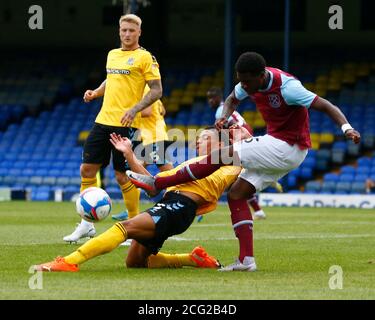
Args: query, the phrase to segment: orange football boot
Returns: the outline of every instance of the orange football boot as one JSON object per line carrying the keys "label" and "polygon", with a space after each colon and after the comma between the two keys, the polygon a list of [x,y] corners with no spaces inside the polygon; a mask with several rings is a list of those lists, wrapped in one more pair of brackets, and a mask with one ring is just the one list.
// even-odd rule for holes
{"label": "orange football boot", "polygon": [[194,262],[197,263],[197,267],[202,268],[220,268],[221,266],[220,262],[215,258],[211,256],[209,256],[203,247],[199,246],[195,248],[194,248],[190,254],[191,257]]}
{"label": "orange football boot", "polygon": [[74,264],[68,264],[65,260],[64,258],[59,256],[60,257],[55,258],[53,261],[38,265],[35,266],[35,270],[37,271],[52,272],[76,272],[80,271],[78,265]]}

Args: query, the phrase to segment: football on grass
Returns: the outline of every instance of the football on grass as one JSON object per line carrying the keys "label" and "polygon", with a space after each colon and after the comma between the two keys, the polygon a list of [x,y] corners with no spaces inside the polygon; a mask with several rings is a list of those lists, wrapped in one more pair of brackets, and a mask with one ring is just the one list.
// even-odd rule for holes
{"label": "football on grass", "polygon": [[112,205],[111,200],[108,194],[103,189],[95,187],[91,187],[81,192],[79,196],[76,201],[76,206],[77,212],[81,217],[87,221],[91,222],[95,222],[100,221],[104,219],[108,216],[111,211]]}

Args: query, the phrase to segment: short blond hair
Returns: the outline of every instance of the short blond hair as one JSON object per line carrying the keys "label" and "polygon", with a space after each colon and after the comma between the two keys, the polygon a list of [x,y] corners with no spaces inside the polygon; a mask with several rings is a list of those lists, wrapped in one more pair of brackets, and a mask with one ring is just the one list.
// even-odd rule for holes
{"label": "short blond hair", "polygon": [[120,26],[123,21],[128,22],[134,23],[140,27],[141,27],[142,22],[141,18],[134,14],[125,14],[127,15],[122,15],[119,20],[119,21]]}

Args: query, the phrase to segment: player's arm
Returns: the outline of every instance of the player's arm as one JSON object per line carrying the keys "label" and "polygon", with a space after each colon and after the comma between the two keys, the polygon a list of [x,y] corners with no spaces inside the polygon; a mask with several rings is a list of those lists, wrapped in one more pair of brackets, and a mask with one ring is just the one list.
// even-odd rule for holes
{"label": "player's arm", "polygon": [[105,91],[106,84],[106,80],[104,80],[99,87],[93,90],[86,90],[83,98],[86,103],[91,101],[95,99],[104,95]]}
{"label": "player's arm", "polygon": [[150,106],[145,109],[141,111],[141,117],[147,117],[151,116],[152,112],[152,105]]}
{"label": "player's arm", "polygon": [[122,125],[126,126],[130,126],[136,114],[151,105],[155,102],[162,97],[162,84],[160,79],[154,79],[156,80],[152,80],[146,81],[148,86],[150,87],[150,91],[146,94],[140,102],[127,111],[124,115],[121,120]]}
{"label": "player's arm", "polygon": [[339,125],[347,139],[351,139],[354,143],[358,144],[360,141],[360,134],[356,130],[352,128],[345,116],[339,108],[327,100],[318,96],[317,96],[315,100],[311,104],[310,108],[326,113],[329,117]]}
{"label": "player's arm", "polygon": [[136,158],[134,153],[132,149],[132,145],[131,141],[127,138],[124,138],[119,135],[113,133],[109,135],[111,136],[110,141],[115,148],[119,151],[122,152],[128,163],[132,171],[136,172],[137,173],[146,175],[151,176],[151,174],[145,169],[140,161]]}
{"label": "player's arm", "polygon": [[[235,88],[231,93],[226,99],[224,103],[224,105],[222,113],[219,119],[216,120],[215,125],[218,129],[220,129],[224,127],[227,123],[229,118],[236,109],[242,99],[246,97],[247,95],[240,86],[240,84],[237,84]],[[239,95],[241,96],[238,100],[237,96]]]}
{"label": "player's arm", "polygon": [[345,116],[338,107],[334,105],[327,100],[318,96],[314,93],[308,90],[303,86],[299,80],[292,78],[285,77],[283,80],[284,82],[281,88],[281,92],[285,101],[289,105],[295,105],[314,109],[326,113],[334,121],[340,126],[346,138],[351,139],[355,144],[359,143],[360,139],[360,134],[350,126]]}

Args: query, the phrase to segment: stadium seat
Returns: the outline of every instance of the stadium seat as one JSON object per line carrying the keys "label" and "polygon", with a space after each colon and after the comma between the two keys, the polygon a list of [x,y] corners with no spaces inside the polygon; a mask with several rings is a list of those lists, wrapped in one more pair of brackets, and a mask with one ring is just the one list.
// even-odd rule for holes
{"label": "stadium seat", "polygon": [[324,175],[324,181],[331,181],[338,182],[339,180],[339,176],[337,174],[333,173],[328,173]]}
{"label": "stadium seat", "polygon": [[321,189],[321,183],[318,181],[310,181],[306,183],[305,190],[306,193],[318,193]]}
{"label": "stadium seat", "polygon": [[351,190],[351,183],[349,182],[339,182],[336,184],[335,193],[340,194],[346,194],[350,192]]}
{"label": "stadium seat", "polygon": [[341,173],[346,174],[352,174],[354,175],[356,171],[355,167],[347,165],[346,165],[342,167],[341,168]]}
{"label": "stadium seat", "polygon": [[354,174],[348,173],[344,173],[339,176],[339,181],[342,182],[352,182],[354,179]]}
{"label": "stadium seat", "polygon": [[366,188],[364,183],[362,182],[353,182],[352,185],[351,189],[351,193],[356,194],[362,194],[366,193]]}
{"label": "stadium seat", "polygon": [[321,187],[321,193],[331,193],[335,190],[336,186],[336,182],[334,181],[323,181]]}

